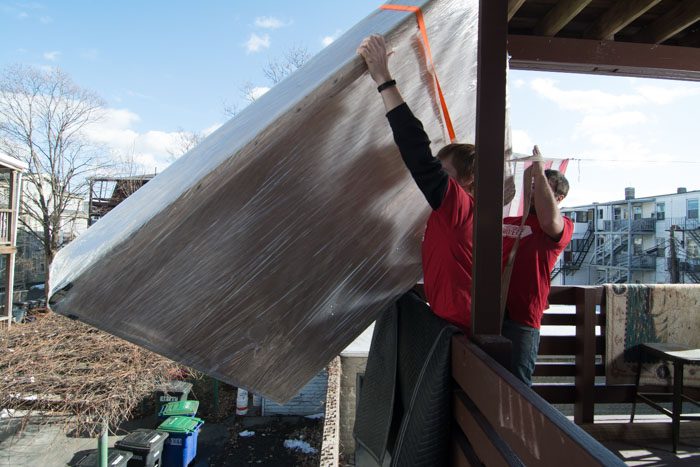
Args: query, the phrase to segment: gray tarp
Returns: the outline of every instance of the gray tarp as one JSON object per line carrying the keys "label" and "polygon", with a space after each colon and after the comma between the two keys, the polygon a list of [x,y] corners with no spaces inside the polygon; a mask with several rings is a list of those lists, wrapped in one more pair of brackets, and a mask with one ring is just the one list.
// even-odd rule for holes
{"label": "gray tarp", "polygon": [[[59,253],[51,269],[53,310],[71,316],[228,382],[282,402],[288,399],[371,323],[381,310],[421,277],[420,244],[429,208],[401,161],[384,114],[382,101],[355,50],[363,38],[372,33],[382,33],[396,52],[391,59],[392,71],[407,102],[424,124],[436,150],[447,143],[432,80],[413,13],[377,10],[135,193]],[[477,0],[437,0],[413,3],[423,7],[433,56],[459,141],[474,142],[477,35]]]}

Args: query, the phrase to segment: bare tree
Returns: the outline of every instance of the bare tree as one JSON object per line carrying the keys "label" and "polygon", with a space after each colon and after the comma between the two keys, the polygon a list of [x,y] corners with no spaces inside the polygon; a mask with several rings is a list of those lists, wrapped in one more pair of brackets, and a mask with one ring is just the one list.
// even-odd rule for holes
{"label": "bare tree", "polygon": [[28,172],[25,176],[23,203],[23,213],[26,217],[22,222],[40,241],[44,249],[46,266],[46,284],[50,281],[49,267],[63,242],[62,229],[74,225],[77,219],[83,212],[81,206],[88,182],[87,177],[101,166],[98,149],[90,144],[84,134],[85,127],[99,120],[103,102],[97,95],[76,85],[67,74],[58,69],[46,71],[31,67],[19,65],[6,68],[0,77],[0,148],[10,155],[28,163]]}
{"label": "bare tree", "polygon": [[[305,46],[292,46],[279,58],[269,59],[267,64],[262,69],[263,73],[272,86],[276,85],[307,62],[312,57]],[[241,95],[247,102],[253,103],[270,88],[264,87],[256,87],[252,82],[248,81],[240,88]],[[232,106],[224,103],[224,114],[230,118],[234,117],[238,114],[239,110],[237,106]]]}
{"label": "bare tree", "polygon": [[240,110],[237,104],[232,104],[226,101],[224,101],[223,108],[223,113],[225,117],[230,119],[231,118],[235,117],[240,111]]}
{"label": "bare tree", "polygon": [[311,55],[306,47],[296,45],[291,47],[283,54],[282,58],[273,59],[269,60],[267,64],[263,69],[263,73],[273,85],[278,83],[302,66],[311,58]]}
{"label": "bare tree", "polygon": [[167,149],[167,151],[171,156],[171,161],[175,160],[196,146],[205,138],[205,134],[201,132],[191,131],[187,131],[181,128],[177,132],[177,139],[174,146]]}
{"label": "bare tree", "polygon": [[241,86],[240,90],[241,94],[245,100],[251,103],[255,102],[261,95],[259,92],[259,88],[254,86],[252,82],[248,81]]}

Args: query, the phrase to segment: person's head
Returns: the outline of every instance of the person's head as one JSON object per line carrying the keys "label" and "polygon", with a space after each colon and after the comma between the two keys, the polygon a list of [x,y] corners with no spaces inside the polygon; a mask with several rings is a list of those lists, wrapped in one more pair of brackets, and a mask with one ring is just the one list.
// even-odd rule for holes
{"label": "person's head", "polygon": [[[557,204],[558,204],[568,195],[569,187],[569,183],[564,174],[556,170],[550,169],[546,169],[545,174]],[[531,196],[530,213],[535,213],[535,205],[534,190]]]}
{"label": "person's head", "polygon": [[452,143],[445,146],[439,151],[436,157],[440,160],[445,171],[468,193],[472,193],[474,178],[474,171],[476,155],[476,150],[473,144]]}
{"label": "person's head", "polygon": [[558,204],[568,195],[569,187],[569,183],[564,174],[556,170],[550,169],[546,169],[545,174],[553,193]]}

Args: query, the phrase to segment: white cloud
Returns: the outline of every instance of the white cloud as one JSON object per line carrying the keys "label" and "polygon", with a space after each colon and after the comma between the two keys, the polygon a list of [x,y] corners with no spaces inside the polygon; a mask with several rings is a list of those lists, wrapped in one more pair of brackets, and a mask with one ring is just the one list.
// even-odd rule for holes
{"label": "white cloud", "polygon": [[514,87],[520,89],[518,88],[522,88],[525,84],[525,80],[521,79],[516,79],[513,83]]}
{"label": "white cloud", "polygon": [[636,87],[635,90],[653,104],[664,105],[669,104],[678,99],[686,97],[696,96],[700,95],[700,87],[679,86],[674,84],[666,87],[648,85],[644,85]]}
{"label": "white cloud", "polygon": [[253,32],[245,45],[247,53],[255,53],[265,49],[269,48],[271,44],[270,36],[268,34],[264,34],[260,36]]}
{"label": "white cloud", "polygon": [[206,137],[208,136],[217,130],[222,126],[223,126],[223,123],[216,123],[202,130],[202,134]]}
{"label": "white cloud", "polygon": [[20,19],[24,19],[28,17],[29,15],[25,12],[21,12],[16,16]]}
{"label": "white cloud", "polygon": [[250,95],[253,99],[257,99],[259,98],[269,91],[270,89],[269,87],[261,86],[259,87],[253,87],[250,91]]}
{"label": "white cloud", "polygon": [[49,16],[43,16],[38,20],[43,24],[48,24],[52,22],[53,22],[53,18]]}
{"label": "white cloud", "polygon": [[586,115],[577,125],[577,133],[581,133],[585,135],[590,135],[599,132],[607,132],[610,130],[626,126],[638,125],[649,121],[647,115],[639,111],[625,111],[601,115]]}
{"label": "white cloud", "polygon": [[534,145],[532,138],[528,135],[526,131],[522,130],[512,130],[512,142],[513,152],[517,153],[526,154],[530,154]]}
{"label": "white cloud", "polygon": [[52,51],[48,52],[45,52],[43,55],[44,59],[51,61],[57,61],[62,52],[59,51]]}
{"label": "white cloud", "polygon": [[604,113],[613,111],[644,103],[647,100],[642,96],[638,94],[614,94],[595,89],[589,90],[564,90],[558,87],[556,81],[550,79],[538,78],[531,81],[531,88],[538,94],[543,97],[556,103],[561,109],[577,111],[587,113]]}
{"label": "white cloud", "polygon": [[88,126],[84,131],[86,137],[93,143],[104,146],[109,149],[114,158],[123,160],[132,157],[135,163],[140,165],[143,172],[153,172],[156,168],[161,171],[170,164],[173,156],[169,153],[181,143],[181,133],[177,131],[169,132],[158,130],[152,130],[140,132],[134,128],[141,120],[137,114],[127,109],[120,109],[108,108],[103,110],[100,120]]}
{"label": "white cloud", "polygon": [[331,35],[324,36],[321,40],[322,46],[326,47],[332,43],[342,34],[342,30],[338,29]]}
{"label": "white cloud", "polygon": [[281,20],[277,18],[268,16],[263,16],[261,17],[257,17],[254,22],[255,26],[260,28],[269,29],[277,29],[288,25]]}

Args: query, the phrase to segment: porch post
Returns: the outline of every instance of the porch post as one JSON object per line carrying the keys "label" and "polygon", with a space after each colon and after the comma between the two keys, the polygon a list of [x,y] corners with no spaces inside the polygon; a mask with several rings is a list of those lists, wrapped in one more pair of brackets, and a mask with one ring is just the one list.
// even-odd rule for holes
{"label": "porch post", "polygon": [[475,175],[475,198],[472,303],[472,330],[474,334],[491,335],[500,335],[500,311],[502,248],[502,222],[505,125],[507,46],[507,0],[479,0],[479,13],[476,133],[477,160]]}

